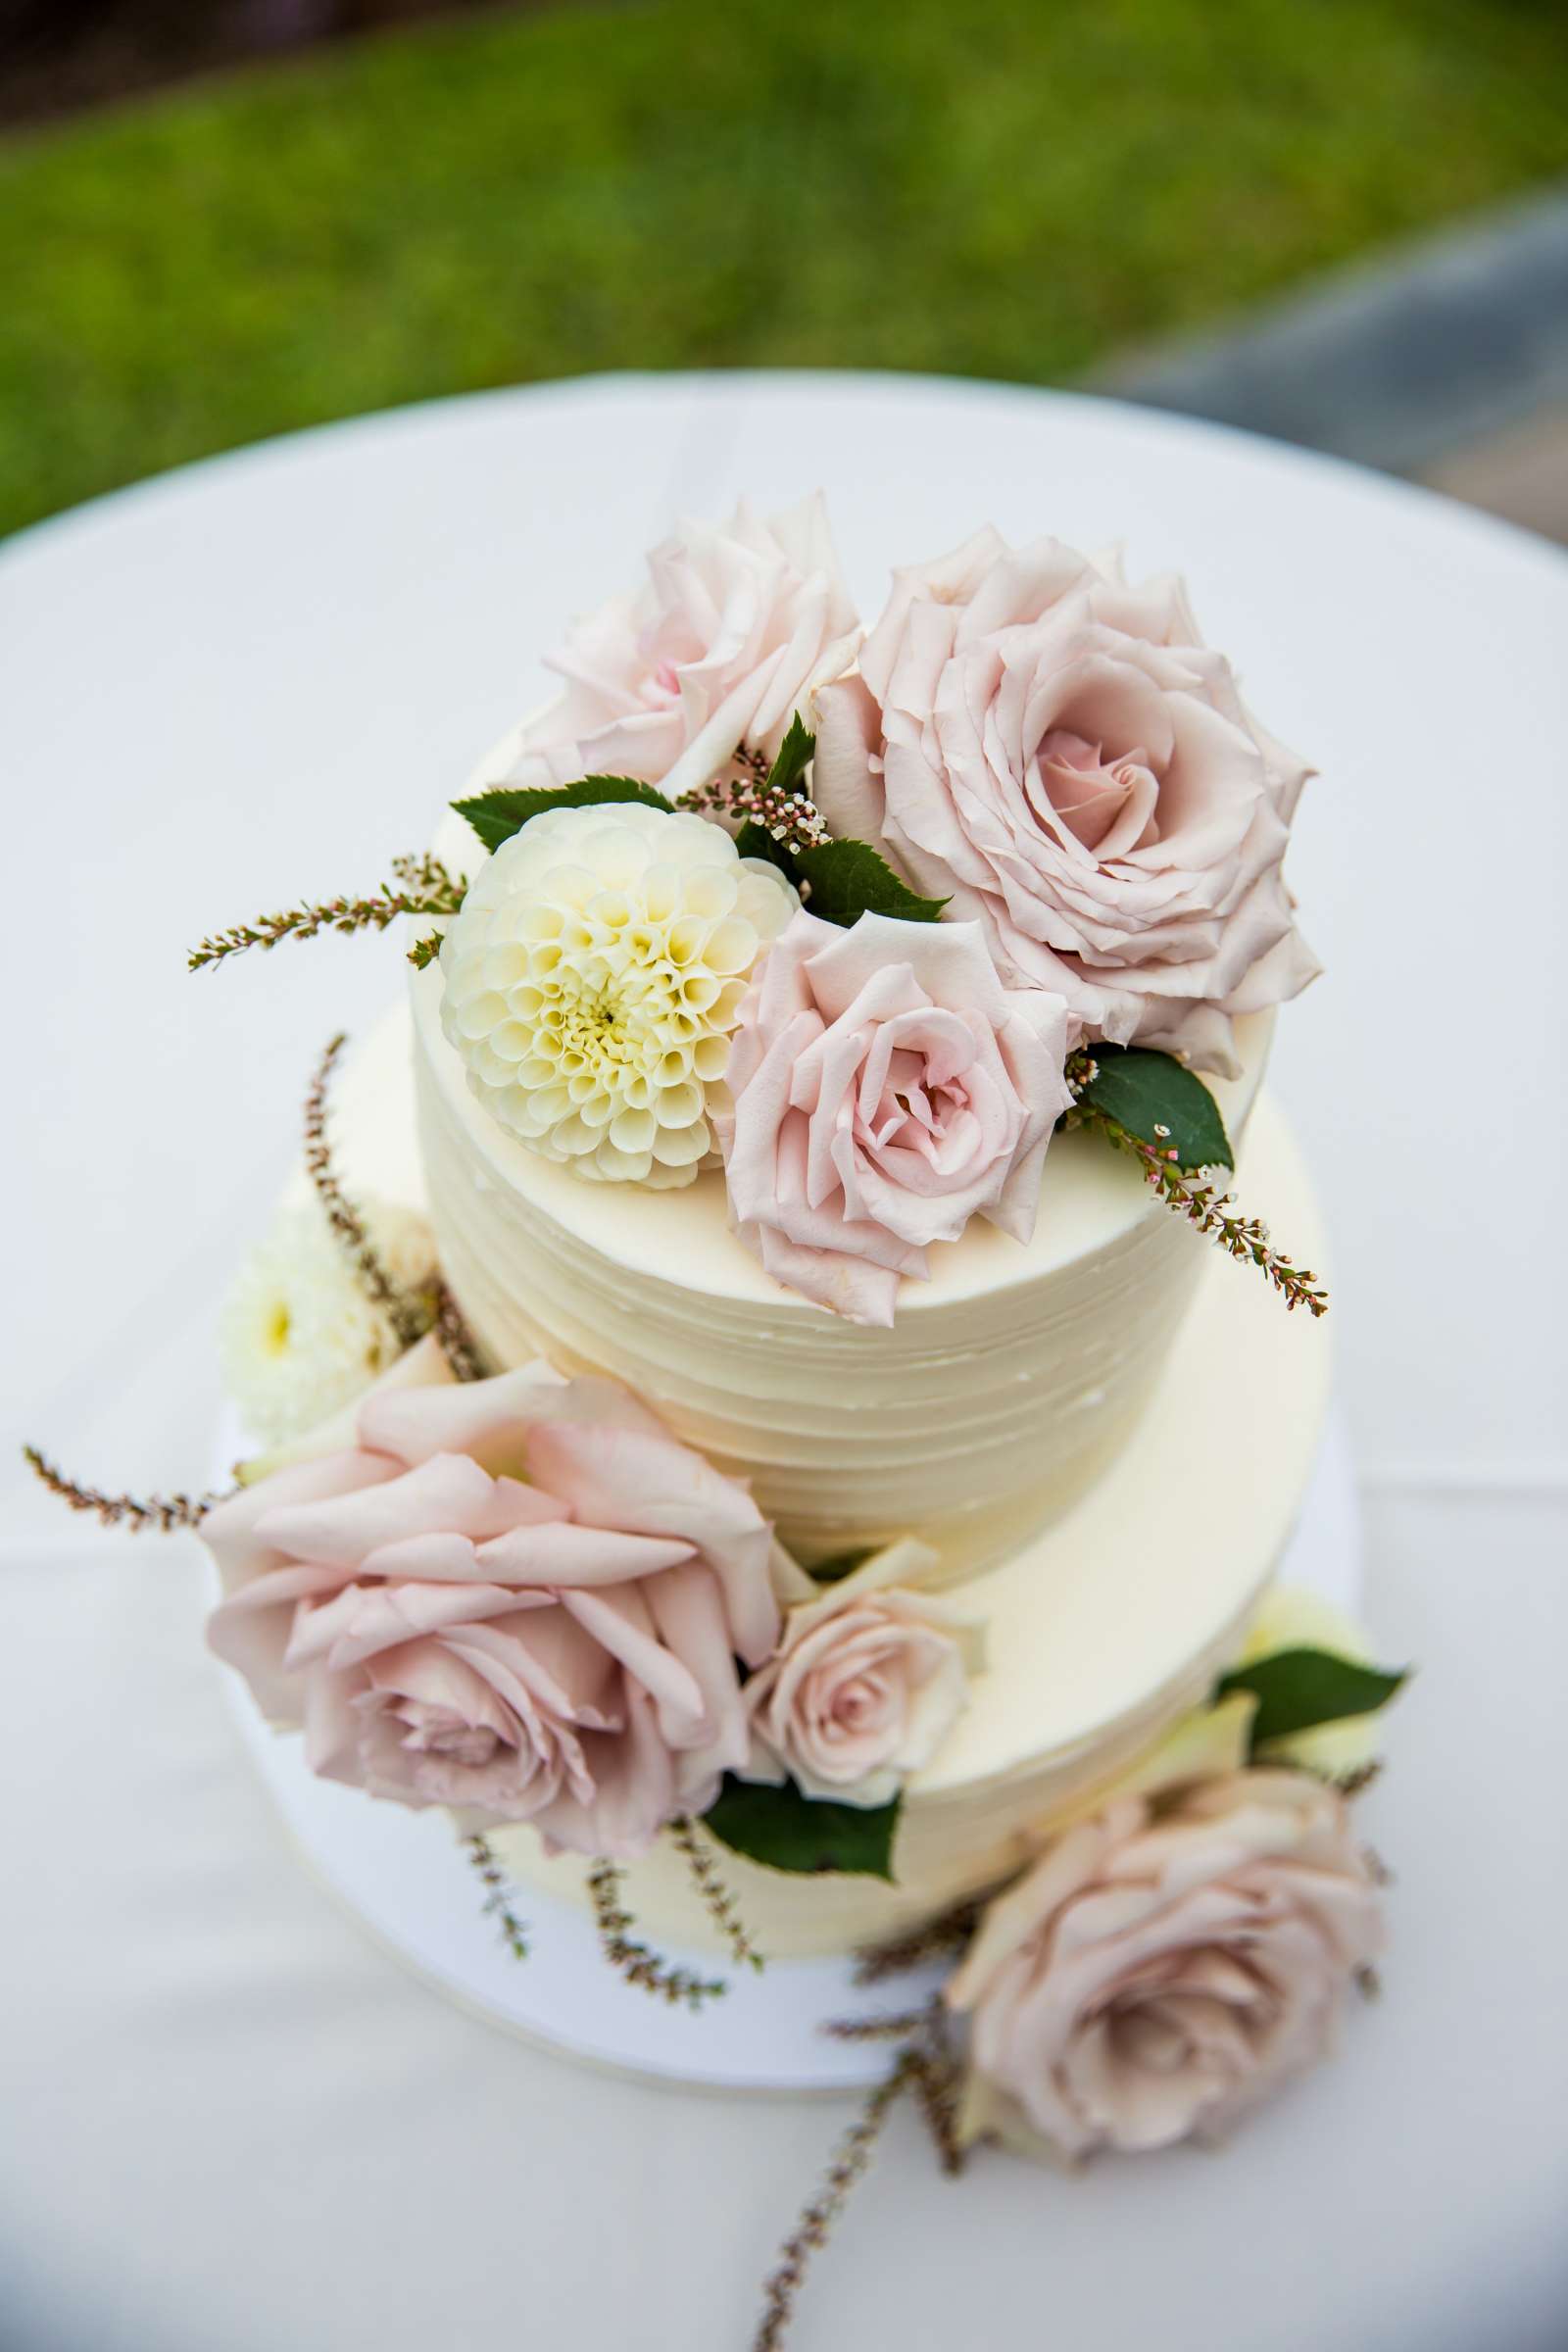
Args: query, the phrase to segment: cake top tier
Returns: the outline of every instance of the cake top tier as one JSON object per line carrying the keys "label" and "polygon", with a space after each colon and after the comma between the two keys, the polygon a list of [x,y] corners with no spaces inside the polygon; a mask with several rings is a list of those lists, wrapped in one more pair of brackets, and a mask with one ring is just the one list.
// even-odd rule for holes
{"label": "cake top tier", "polygon": [[[728,1300],[766,1306],[787,1317],[817,1311],[813,1301],[774,1280],[731,1229],[723,1169],[708,1166],[679,1188],[584,1181],[566,1161],[551,1160],[502,1125],[467,1083],[461,1054],[442,1032],[443,975],[433,964],[413,976],[412,992],[417,1051],[435,1079],[452,1119],[461,1125],[476,1182],[499,1187],[610,1266]],[[1025,1243],[977,1216],[955,1242],[935,1244],[928,1252],[929,1278],[901,1285],[897,1313],[918,1315],[1027,1284],[1110,1247],[1159,1212],[1136,1163],[1085,1130],[1056,1136],[1051,1145],[1036,1221]],[[1240,1138],[1262,1079],[1275,1018],[1271,1010],[1244,1016],[1235,1024],[1239,1076],[1208,1081],[1230,1135]],[[483,854],[460,817],[446,817],[433,846],[448,870],[468,878],[483,862]],[[506,767],[512,737],[477,771],[481,779]]]}
{"label": "cake top tier", "polygon": [[[1252,719],[1225,659],[1202,644],[1180,581],[1128,582],[1116,558],[1093,561],[1048,538],[1016,550],[988,528],[937,561],[895,572],[889,605],[868,633],[858,625],[818,499],[765,521],[743,505],[724,526],[683,525],[650,557],[648,584],[581,622],[552,660],[565,690],[495,748],[434,844],[430,906],[448,924],[418,943],[420,1048],[443,1092],[459,1067],[478,1116],[457,1113],[473,1163],[608,1259],[648,1275],[677,1262],[693,1287],[719,1297],[793,1298],[872,1326],[1023,1284],[1112,1246],[1140,1219],[1140,1176],[1190,1219],[1204,1170],[1227,1169],[1260,1071],[1272,1009],[1313,975],[1280,868],[1306,767]],[[562,1180],[612,1198],[573,1199]]]}

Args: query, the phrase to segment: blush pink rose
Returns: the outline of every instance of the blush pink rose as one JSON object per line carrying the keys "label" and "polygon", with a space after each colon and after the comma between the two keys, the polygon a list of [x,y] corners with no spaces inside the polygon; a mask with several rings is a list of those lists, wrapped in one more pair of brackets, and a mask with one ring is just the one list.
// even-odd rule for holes
{"label": "blush pink rose", "polygon": [[1291,1771],[1248,1769],[1197,1785],[1160,1810],[1130,1796],[1061,1836],[1016,1886],[992,1904],[946,1996],[969,2020],[971,2074],[962,2130],[1080,2157],[1100,2148],[1142,2150],[1219,2132],[1280,2082],[1314,2062],[1330,2046],[1349,1982],[1382,1948],[1381,1912],[1369,1865],[1355,1838],[1345,1799],[1324,1784]]}
{"label": "blush pink rose", "polygon": [[1237,1073],[1231,1018],[1295,995],[1319,968],[1298,934],[1280,867],[1297,800],[1310,770],[1264,732],[1243,704],[1227,661],[1202,645],[1179,579],[1127,584],[1115,560],[1100,565],[1052,539],[1015,551],[987,529],[939,562],[897,573],[891,602],[861,650],[858,675],[821,690],[812,793],[834,833],[876,841],[916,889],[951,899],[950,913],[978,919],[1010,978],[1060,993],[1091,1036],[1166,1048],[1207,1069]]}
{"label": "blush pink rose", "polygon": [[753,1753],[742,1777],[775,1785],[790,1777],[807,1795],[863,1807],[885,1806],[935,1754],[968,1699],[970,1677],[984,1661],[983,1629],[959,1608],[914,1587],[938,1562],[930,1547],[908,1539],[889,1546],[841,1581],[789,1607],[777,1655],[744,1686],[754,1733]]}
{"label": "blush pink rose", "polygon": [[360,1405],[357,1445],[280,1468],[210,1514],[201,1531],[220,1570],[225,1596],[209,1624],[213,1649],[245,1676],[265,1713],[283,1727],[303,1726],[312,1769],[412,1806],[448,1805],[500,1821],[531,1821],[550,1846],[626,1858],[645,1850],[666,1820],[710,1804],[724,1770],[746,1760],[750,1735],[734,1657],[760,1664],[774,1646],[780,1621],[769,1577],[770,1530],[744,1490],[674,1440],[626,1394],[605,1380],[562,1380],[541,1363],[469,1385],[453,1384],[433,1341],[423,1343],[430,1385],[385,1386]]}
{"label": "blush pink rose", "polygon": [[771,1275],[807,1298],[854,1320],[891,1326],[900,1277],[929,1278],[929,1246],[956,1239],[976,1213],[1024,1242],[1035,1226],[1044,1157],[1055,1120],[1071,1100],[1064,1078],[1068,1011],[1061,998],[1039,989],[1005,989],[976,923],[911,923],[867,913],[847,930],[801,912],[773,943],[735,1031],[728,1071],[729,1103],[715,1114],[735,1227]]}
{"label": "blush pink rose", "polygon": [[592,774],[629,775],[660,786],[670,798],[712,777],[742,743],[773,759],[796,711],[807,710],[812,687],[841,674],[852,662],[861,632],[837,562],[821,495],[764,521],[743,501],[724,526],[687,521],[648,557],[649,580],[639,592],[614,597],[575,627],[547,664],[567,681],[560,700],[524,728],[507,781],[549,786]]}

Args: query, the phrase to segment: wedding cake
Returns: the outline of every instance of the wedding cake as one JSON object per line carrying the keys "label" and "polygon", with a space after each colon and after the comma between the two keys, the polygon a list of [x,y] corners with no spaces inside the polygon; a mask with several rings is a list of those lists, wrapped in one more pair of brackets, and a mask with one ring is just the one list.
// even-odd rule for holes
{"label": "wedding cake", "polygon": [[1326,1292],[1254,1211],[1321,1263],[1311,1185],[1264,1080],[1276,1011],[1315,974],[1281,869],[1307,767],[1260,726],[1173,576],[1140,583],[1047,537],[1015,548],[989,527],[935,561],[897,570],[880,618],[861,629],[816,498],[782,515],[682,525],[552,660],[564,689],[484,758],[430,838],[378,892],[263,917],[201,943],[198,967],[300,934],[407,925],[410,998],[350,1061],[329,1104],[334,1044],[307,1102],[305,1169],[226,1310],[225,1370],[254,1443],[230,1494],[135,1503],[40,1471],[80,1507],[202,1532],[223,1587],[210,1638],[318,1775],[454,1825],[517,1958],[530,1887],[588,1904],[610,1962],[634,1985],[696,2005],[724,1987],[679,1954],[951,1962],[938,2002],[910,2017],[890,2083],[915,2085],[950,2158],[985,2135],[1076,2154],[1210,2132],[1320,2050],[1379,1943],[1374,1871],[1348,1823],[1399,1676],[1373,1668],[1353,1624],[1273,1581],[1316,1455],[1327,1395]]}

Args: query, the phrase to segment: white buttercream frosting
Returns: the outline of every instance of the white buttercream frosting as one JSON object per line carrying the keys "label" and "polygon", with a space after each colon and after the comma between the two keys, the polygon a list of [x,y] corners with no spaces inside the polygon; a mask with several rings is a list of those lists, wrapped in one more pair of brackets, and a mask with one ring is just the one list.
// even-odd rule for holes
{"label": "white buttercream frosting", "polygon": [[[1022,1852],[1043,1822],[1104,1783],[1206,1689],[1214,1671],[1239,1649],[1248,1618],[1288,1536],[1316,1447],[1328,1383],[1327,1326],[1292,1315],[1255,1276],[1199,1245],[1190,1259],[1197,1298],[1111,1476],[1094,1483],[1068,1512],[964,1587],[963,1609],[987,1622],[987,1663],[965,1711],[908,1792],[896,1859],[898,1886],[858,1879],[792,1882],[726,1856],[724,1870],[762,1947],[777,1955],[847,1947],[892,1933],[987,1882]],[[706,1181],[676,1196],[585,1185],[532,1160],[585,1217],[611,1199],[633,1214],[606,1223],[599,1280],[610,1299],[638,1298],[637,1284],[687,1291],[687,1348],[701,1339],[710,1268],[723,1267],[729,1302],[776,1309],[771,1329],[845,1330],[798,1300],[776,1307],[763,1275],[723,1229],[721,1193]],[[426,1197],[413,1111],[411,1023],[401,1008],[368,1040],[344,1078],[337,1126],[343,1179],[420,1206]],[[1282,1121],[1265,1097],[1249,1124],[1238,1188],[1320,1272],[1323,1249],[1309,1188]],[[1148,1210],[1136,1174],[1087,1138],[1061,1138],[1053,1148],[1076,1173],[1057,1192],[1078,1222],[1112,1246],[1152,1213],[1185,1238],[1165,1212]],[[632,1870],[627,1892],[650,1931],[701,1944],[710,1933],[676,1855],[660,1849]],[[1016,1264],[1019,1246],[983,1232],[939,1261],[934,1291],[977,1313],[1007,1309],[1006,1255]],[[530,1832],[501,1833],[504,1859],[514,1876],[571,1890],[582,1875],[569,1859],[546,1864]],[[708,1199],[708,1226],[661,1251],[658,1216]],[[899,1335],[847,1330],[850,1342],[885,1346]],[[919,1305],[898,1328],[920,1332],[927,1309]],[[949,1412],[964,1408],[967,1392],[952,1380]],[[887,1375],[884,1413],[892,1414],[897,1376]],[[640,1305],[620,1315],[630,1344]],[[1046,1231],[1060,1251],[1062,1216]]]}
{"label": "white buttercream frosting", "polygon": [[[1056,1136],[1046,1158],[1038,1223],[1027,1246],[981,1222],[931,1251],[932,1280],[904,1283],[892,1330],[844,1323],[771,1281],[728,1229],[722,1173],[709,1169],[682,1191],[586,1183],[507,1132],[475,1098],[441,1022],[441,972],[429,968],[346,1076],[338,1125],[344,1178],[429,1208],[448,1279],[483,1348],[501,1366],[543,1352],[560,1370],[597,1369],[620,1378],[726,1473],[746,1478],[788,1544],[808,1561],[914,1532],[939,1549],[944,1579],[963,1579],[963,1612],[985,1621],[987,1663],[961,1715],[908,1788],[895,1855],[896,1886],[865,1879],[789,1880],[727,1856],[724,1873],[760,1946],[780,1957],[874,1941],[973,1892],[1016,1864],[1051,1819],[1090,1798],[1200,1696],[1233,1654],[1289,1532],[1316,1446],[1327,1383],[1327,1337],[1152,1200],[1135,1167],[1089,1134]],[[1273,1018],[1239,1021],[1243,1077],[1214,1088],[1242,1158],[1238,1189],[1316,1267],[1322,1254],[1309,1190],[1277,1113],[1257,1098]],[[694,1944],[710,1938],[678,1855],[660,1847],[629,1873],[629,1903],[651,1931]],[[580,1865],[544,1860],[535,1836],[522,1829],[498,1834],[503,1860],[517,1879],[578,1888]],[[435,844],[454,871],[473,872],[481,853],[456,817]],[[504,769],[504,745],[471,787]]]}
{"label": "white buttercream frosting", "polygon": [[[1057,1135],[1046,1157],[1039,1217],[1027,1246],[977,1218],[957,1242],[932,1247],[930,1282],[904,1282],[893,1330],[849,1325],[773,1282],[728,1228],[722,1172],[710,1168],[677,1195],[631,1185],[592,1186],[507,1132],[474,1094],[442,1026],[443,974],[434,966],[414,977],[415,1070],[425,1188],[447,1278],[483,1349],[502,1366],[542,1350],[562,1371],[607,1370],[643,1396],[680,1437],[751,1486],[787,1544],[808,1563],[916,1532],[942,1554],[944,1576],[961,1577],[995,1562],[1067,1507],[1119,1453],[1147,1401],[1203,1263],[1206,1244],[1152,1200],[1136,1167],[1090,1134]],[[1243,1077],[1213,1084],[1234,1142],[1240,1142],[1262,1075],[1274,1015],[1265,1012],[1238,1022]],[[451,870],[473,876],[484,857],[465,819],[449,814],[434,847]],[[507,769],[510,738],[475,770],[470,792]]]}
{"label": "white buttercream frosting", "polygon": [[[986,1625],[986,1662],[966,1708],[907,1791],[894,1857],[896,1886],[864,1878],[790,1879],[724,1854],[722,1873],[760,1948],[777,1957],[861,1946],[897,1933],[1007,1874],[1064,1810],[1078,1810],[1207,1692],[1216,1674],[1241,1651],[1249,1623],[1288,1540],[1319,1443],[1331,1360],[1326,1326],[1292,1314],[1255,1275],[1213,1252],[1204,1262],[1193,1309],[1112,1475],[1097,1483],[1063,1518],[962,1590],[963,1612]],[[1265,1097],[1250,1125],[1239,1182],[1320,1271],[1323,1237],[1300,1159],[1277,1111]],[[710,1944],[711,1931],[676,1851],[660,1847],[627,1874],[627,1903],[651,1932],[690,1944]],[[499,1848],[514,1875],[571,1894],[583,1873],[571,1858],[547,1863],[526,1832],[501,1832]]]}
{"label": "white buttercream frosting", "polygon": [[[1205,1244],[1150,1198],[1137,1169],[1090,1134],[1058,1135],[1046,1157],[1039,1220],[1027,1246],[976,1219],[958,1242],[932,1247],[930,1282],[904,1282],[892,1330],[849,1325],[769,1279],[728,1228],[722,1173],[710,1169],[677,1195],[630,1186],[590,1186],[506,1131],[469,1090],[462,1060],[441,1031],[442,974],[433,966],[413,981],[416,1081],[428,1201],[449,1282],[484,1350],[503,1366],[542,1349],[563,1370],[607,1370],[641,1394],[680,1436],[732,1475],[746,1477],[787,1544],[808,1563],[915,1530],[940,1550],[949,1576],[991,1564],[1073,1501],[1121,1448],[1145,1404],[1202,1265]],[[1216,1088],[1234,1140],[1242,1134],[1262,1072],[1273,1016],[1243,1020],[1244,1077]],[[437,839],[447,862],[475,862],[458,828]]]}

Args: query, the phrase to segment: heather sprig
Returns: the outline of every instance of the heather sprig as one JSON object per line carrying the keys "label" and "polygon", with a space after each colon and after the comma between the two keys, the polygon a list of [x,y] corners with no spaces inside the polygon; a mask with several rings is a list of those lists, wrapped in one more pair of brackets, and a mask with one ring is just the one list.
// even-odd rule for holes
{"label": "heather sprig", "polygon": [[1286,1300],[1288,1311],[1303,1305],[1315,1319],[1328,1311],[1328,1294],[1309,1269],[1300,1269],[1274,1248],[1265,1221],[1245,1215],[1230,1193],[1222,1190],[1203,1169],[1183,1168],[1169,1128],[1156,1123],[1152,1140],[1141,1137],[1087,1098],[1084,1091],[1098,1074],[1091,1048],[1070,1056],[1066,1074],[1075,1099],[1068,1122],[1093,1129],[1138,1163],[1147,1183],[1163,1203],[1238,1261],[1251,1263]]}
{"label": "heather sprig", "polygon": [[463,901],[464,885],[453,878],[438,858],[425,855],[398,857],[392,860],[393,881],[381,883],[369,896],[340,896],[318,903],[307,902],[227,929],[204,939],[187,956],[188,969],[195,970],[217,963],[252,948],[271,949],[287,938],[310,939],[326,930],[348,935],[366,929],[383,930],[401,916],[456,914]]}
{"label": "heather sprig", "polygon": [[512,1907],[510,1883],[486,1836],[481,1832],[474,1832],[463,1839],[465,1854],[486,1891],[482,1907],[485,1914],[495,1920],[501,1938],[514,1959],[523,1961],[529,1953],[525,1928]]}
{"label": "heather sprig", "polygon": [[780,2262],[765,2283],[763,2313],[754,2339],[753,2352],[780,2352],[810,2259],[825,2244],[855,2186],[867,2171],[893,2105],[912,2084],[923,2061],[913,2049],[904,2051],[886,2078],[872,2089],[861,2112],[841,2140],[817,2193],[805,2207],[795,2228],[780,2249]]}
{"label": "heather sprig", "polygon": [[760,1973],[765,1965],[763,1956],[753,1943],[740,1917],[738,1907],[697,1824],[684,1815],[669,1823],[668,1836],[686,1860],[694,1886],[736,1961]]}
{"label": "heather sprig", "polygon": [[689,1970],[674,1966],[629,1933],[637,1923],[621,1902],[622,1872],[614,1862],[602,1858],[594,1863],[587,1882],[604,1956],[627,1983],[675,2004],[684,2003],[696,2011],[709,1999],[721,1996],[728,1988],[721,1980],[705,1980]]}
{"label": "heather sprig", "polygon": [[977,1925],[981,1909],[979,1902],[966,1901],[894,1939],[862,1949],[856,1956],[854,1982],[863,1986],[917,1969],[929,1961],[953,1956],[965,1948]]}
{"label": "heather sprig", "polygon": [[194,1496],[182,1493],[139,1498],[126,1494],[111,1494],[70,1479],[35,1446],[24,1446],[24,1457],[43,1484],[74,1510],[93,1513],[104,1526],[122,1526],[132,1533],[197,1528],[213,1508],[229,1497],[227,1493],[213,1491]]}
{"label": "heather sprig", "polygon": [[372,1242],[364,1219],[345,1195],[334,1170],[326,1127],[328,1087],[347,1037],[339,1032],[326,1047],[307,1094],[304,1115],[304,1161],[328,1225],[348,1254],[365,1293],[383,1310],[404,1349],[412,1346],[430,1328],[434,1316],[430,1299],[406,1293],[389,1275]]}
{"label": "heather sprig", "polygon": [[1250,1262],[1285,1299],[1288,1312],[1301,1305],[1316,1319],[1328,1312],[1328,1295],[1310,1269],[1299,1269],[1272,1244],[1265,1221],[1243,1214],[1233,1195],[1200,1177],[1184,1175],[1161,1160],[1157,1147],[1145,1144],[1111,1122],[1095,1117],[1091,1123],[1101,1127],[1114,1145],[1140,1161],[1148,1184],[1168,1207],[1188,1219],[1195,1229],[1240,1262]]}
{"label": "heather sprig", "polygon": [[955,2176],[963,2169],[964,2151],[956,2131],[962,2071],[952,2046],[948,2014],[939,1994],[921,2010],[898,2016],[833,2021],[826,2030],[837,2038],[854,2041],[896,2038],[905,2042],[887,2076],[873,2088],[860,2115],[841,2142],[822,2184],[782,2248],[779,2265],[766,2282],[763,2313],[754,2343],[754,2352],[780,2352],[810,2256],[822,2248],[856,2182],[867,2169],[892,2105],[906,2091],[912,2092],[944,2172]]}
{"label": "heather sprig", "polygon": [[437,1291],[434,1330],[450,1368],[459,1382],[470,1382],[485,1378],[485,1369],[475,1342],[448,1285],[442,1280]]}

